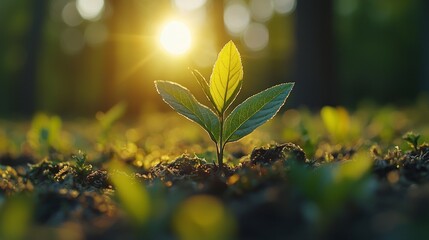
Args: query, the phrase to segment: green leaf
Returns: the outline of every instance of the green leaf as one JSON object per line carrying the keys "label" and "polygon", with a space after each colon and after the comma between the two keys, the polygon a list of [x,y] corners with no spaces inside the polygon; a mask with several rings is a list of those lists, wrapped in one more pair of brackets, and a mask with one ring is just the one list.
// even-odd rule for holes
{"label": "green leaf", "polygon": [[190,68],[191,72],[200,85],[203,90],[204,93],[210,102],[212,103],[214,102],[211,96],[208,82],[207,81],[202,75],[200,72],[195,69],[191,69]]}
{"label": "green leaf", "polygon": [[218,112],[222,114],[229,106],[237,96],[241,88],[243,76],[243,69],[240,55],[237,48],[232,41],[229,41],[223,48],[219,54],[216,62],[214,66],[212,74],[210,78],[210,94],[212,98],[214,106],[215,106]]}
{"label": "green leaf", "polygon": [[217,117],[214,112],[207,107],[198,102],[188,89],[176,83],[167,81],[155,81],[155,85],[159,94],[160,94],[164,101],[180,114],[192,121],[196,122],[204,128],[208,132],[210,136],[213,141],[218,142],[219,138],[220,127],[220,123]]}
{"label": "green leaf", "polygon": [[226,119],[224,125],[224,143],[236,141],[247,135],[261,125],[269,120],[276,115],[276,114],[285,102],[289,94],[293,87],[294,83],[283,83],[270,88],[250,97],[236,107]]}

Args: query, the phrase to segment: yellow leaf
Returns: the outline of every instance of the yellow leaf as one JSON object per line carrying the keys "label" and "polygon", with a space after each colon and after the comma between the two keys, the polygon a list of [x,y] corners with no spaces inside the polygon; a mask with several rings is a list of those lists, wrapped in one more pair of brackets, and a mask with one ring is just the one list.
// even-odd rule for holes
{"label": "yellow leaf", "polygon": [[243,69],[239,52],[235,45],[232,41],[229,41],[223,48],[219,54],[216,62],[214,66],[212,74],[210,78],[210,93],[212,97],[214,105],[219,113],[223,113],[230,105],[237,95],[241,88],[243,76]]}
{"label": "yellow leaf", "polygon": [[346,109],[342,107],[338,107],[336,108],[328,106],[324,106],[321,111],[321,116],[326,128],[331,136],[337,141],[344,141],[350,133],[351,126],[351,122],[350,117]]}
{"label": "yellow leaf", "polygon": [[337,174],[336,173],[335,178],[337,181],[341,181],[347,179],[352,180],[356,180],[360,179],[363,175],[369,171],[372,166],[373,162],[371,158],[367,152],[358,152],[353,156],[352,160],[342,164],[339,166]]}

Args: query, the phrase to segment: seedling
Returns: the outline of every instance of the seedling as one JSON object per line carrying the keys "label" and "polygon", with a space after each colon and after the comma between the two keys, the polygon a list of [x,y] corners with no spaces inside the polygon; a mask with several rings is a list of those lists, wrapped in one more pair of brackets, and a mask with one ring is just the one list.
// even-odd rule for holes
{"label": "seedling", "polygon": [[172,107],[177,112],[190,120],[195,122],[208,132],[211,139],[216,145],[217,158],[219,166],[219,171],[222,171],[223,165],[223,155],[225,146],[227,143],[236,141],[249,134],[258,127],[275,116],[286,100],[295,83],[283,83],[267,89],[257,94],[250,97],[240,104],[227,116],[226,112],[235,99],[241,89],[243,77],[243,69],[239,52],[234,43],[230,40],[223,48],[219,54],[214,66],[209,82],[196,70],[192,70],[192,73],[200,84],[205,95],[212,105],[212,109],[198,102],[188,89],[174,82],[159,80],[155,82],[156,89],[166,103]]}
{"label": "seedling", "polygon": [[78,175],[82,177],[86,177],[92,170],[92,165],[87,163],[87,155],[83,152],[79,150],[78,154],[75,155],[74,153],[71,157],[71,158],[76,161],[75,169]]}
{"label": "seedling", "polygon": [[420,136],[419,134],[416,134],[412,132],[407,132],[402,138],[416,151],[420,150],[419,149],[419,145],[418,143]]}

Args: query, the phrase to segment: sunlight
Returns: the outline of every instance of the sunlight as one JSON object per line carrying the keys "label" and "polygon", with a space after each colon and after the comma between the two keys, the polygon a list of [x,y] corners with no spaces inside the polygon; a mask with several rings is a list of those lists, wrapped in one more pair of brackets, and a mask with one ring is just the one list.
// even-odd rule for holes
{"label": "sunlight", "polygon": [[159,40],[163,48],[168,52],[173,55],[182,55],[190,49],[191,45],[191,34],[189,28],[184,23],[177,21],[171,21],[164,25],[161,32]]}
{"label": "sunlight", "polygon": [[197,9],[200,8],[206,4],[206,0],[174,0],[173,2],[177,8],[183,11],[192,11]]}

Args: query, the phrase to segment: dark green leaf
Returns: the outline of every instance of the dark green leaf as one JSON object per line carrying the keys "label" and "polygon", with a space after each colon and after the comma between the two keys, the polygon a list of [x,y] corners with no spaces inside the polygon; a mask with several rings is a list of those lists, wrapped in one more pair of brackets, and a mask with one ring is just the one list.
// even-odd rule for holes
{"label": "dark green leaf", "polygon": [[224,137],[224,143],[229,142],[236,141],[247,135],[274,116],[285,102],[294,84],[295,83],[285,83],[269,88],[247,99],[242,103],[236,107],[226,119],[224,125],[224,129],[223,133]]}
{"label": "dark green leaf", "polygon": [[218,119],[214,112],[207,107],[198,102],[188,89],[176,83],[167,81],[155,81],[155,85],[159,94],[161,95],[164,101],[180,114],[189,119],[197,123],[203,127],[209,134],[212,140],[216,142],[219,140],[220,124]]}

